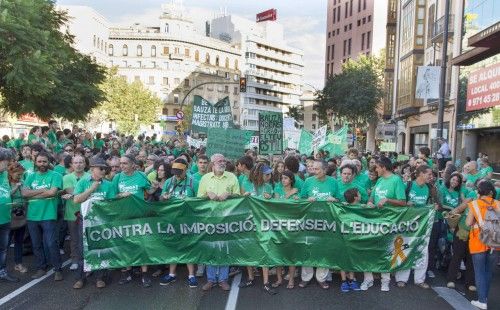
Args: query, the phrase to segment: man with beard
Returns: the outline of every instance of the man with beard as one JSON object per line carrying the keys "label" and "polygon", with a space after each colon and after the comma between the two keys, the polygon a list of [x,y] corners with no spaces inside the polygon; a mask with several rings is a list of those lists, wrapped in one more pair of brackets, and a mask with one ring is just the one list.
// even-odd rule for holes
{"label": "man with beard", "polygon": [[[222,154],[215,154],[210,158],[213,165],[213,172],[207,173],[202,177],[200,182],[197,197],[206,197],[211,200],[216,201],[224,201],[231,195],[238,195],[240,191],[238,180],[234,174],[226,171],[226,160]],[[207,283],[201,288],[205,291],[208,291],[218,283],[221,288],[225,291],[229,291],[230,287],[228,283],[229,266],[207,266]]]}
{"label": "man with beard", "polygon": [[22,192],[23,197],[29,199],[27,216],[29,232],[32,240],[33,249],[36,259],[36,264],[37,272],[31,277],[37,279],[45,275],[47,266],[47,259],[44,252],[44,246],[47,248],[51,263],[54,268],[55,274],[54,281],[60,281],[63,279],[61,269],[61,259],[58,246],[57,215],[58,202],[57,195],[58,191],[62,188],[62,176],[58,173],[48,169],[49,165],[49,155],[43,151],[38,153],[35,159],[35,172],[27,176]]}

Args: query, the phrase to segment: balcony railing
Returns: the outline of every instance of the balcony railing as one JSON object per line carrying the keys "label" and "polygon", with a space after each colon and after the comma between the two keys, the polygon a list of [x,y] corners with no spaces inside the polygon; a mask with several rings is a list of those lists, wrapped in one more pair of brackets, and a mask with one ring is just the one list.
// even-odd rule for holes
{"label": "balcony railing", "polygon": [[[432,39],[431,39],[433,43],[442,42],[443,38],[443,34],[445,27],[444,22],[445,24],[445,16],[442,16],[442,17],[435,21],[434,25],[433,26]],[[450,13],[449,17],[448,26],[448,31],[450,38],[453,34],[454,27],[454,15]]]}

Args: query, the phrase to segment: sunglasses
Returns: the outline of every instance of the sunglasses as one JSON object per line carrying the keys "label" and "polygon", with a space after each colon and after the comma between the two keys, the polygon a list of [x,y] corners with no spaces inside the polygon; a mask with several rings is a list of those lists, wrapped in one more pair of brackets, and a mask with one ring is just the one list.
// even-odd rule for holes
{"label": "sunglasses", "polygon": [[74,150],[70,148],[68,149],[63,150],[67,152],[71,152]]}

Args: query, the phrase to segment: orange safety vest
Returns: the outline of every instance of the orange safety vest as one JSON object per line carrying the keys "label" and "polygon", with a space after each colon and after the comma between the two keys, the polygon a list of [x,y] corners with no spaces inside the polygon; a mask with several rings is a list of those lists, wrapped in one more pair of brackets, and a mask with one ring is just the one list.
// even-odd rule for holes
{"label": "orange safety vest", "polygon": [[[473,206],[473,202],[468,203],[469,212],[473,212],[472,213],[476,222],[471,228],[469,235],[469,249],[471,254],[482,253],[487,251],[491,248],[482,243],[479,237],[480,232],[480,228],[478,222],[478,217]],[[482,218],[484,220],[488,206],[492,206],[496,209],[500,209],[500,203],[499,201],[487,196],[483,196],[476,200],[478,208]]]}

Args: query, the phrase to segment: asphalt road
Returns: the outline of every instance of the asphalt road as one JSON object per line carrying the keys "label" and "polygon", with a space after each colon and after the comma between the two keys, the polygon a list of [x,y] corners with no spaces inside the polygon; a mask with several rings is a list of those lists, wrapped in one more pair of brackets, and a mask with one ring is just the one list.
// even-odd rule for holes
{"label": "asphalt road", "polygon": [[[39,310],[70,309],[208,309],[226,309],[230,296],[235,301],[236,309],[334,309],[338,308],[351,309],[402,309],[406,310],[419,309],[473,309],[464,297],[475,298],[474,294],[463,294],[464,290],[462,281],[457,281],[457,291],[444,288],[436,290],[451,296],[451,300],[444,300],[434,289],[424,290],[410,284],[405,288],[396,288],[393,280],[390,292],[380,292],[380,280],[375,280],[375,286],[365,292],[357,292],[341,293],[339,275],[334,273],[330,289],[322,290],[314,283],[304,289],[297,287],[291,290],[283,286],[277,289],[279,294],[272,296],[263,291],[260,277],[256,277],[256,283],[253,287],[236,290],[233,286],[232,292],[224,292],[219,288],[215,288],[208,292],[202,292],[201,287],[206,279],[199,279],[200,284],[198,288],[189,288],[186,283],[187,272],[185,266],[178,266],[179,277],[176,282],[168,286],[160,286],[157,279],[153,279],[153,285],[149,288],[141,288],[138,275],[130,284],[118,285],[119,271],[111,272],[107,287],[99,290],[95,286],[95,278],[91,276],[83,289],[77,290],[72,288],[76,275],[65,266],[63,281],[55,282],[51,276],[32,286],[4,303],[0,300],[0,309],[35,309]],[[500,267],[496,267],[490,295],[489,309],[500,309]],[[26,274],[20,276],[21,281],[15,284],[7,283],[0,283],[0,294],[2,298],[32,282],[31,270]],[[445,287],[444,273],[439,273],[435,279],[429,279],[429,283],[434,287]],[[24,256],[24,262],[29,267],[33,266],[33,256]],[[8,256],[10,266],[12,257],[10,252]],[[235,276],[236,282],[242,276]],[[152,267],[152,272],[157,268]],[[66,255],[64,261],[68,260]]]}

